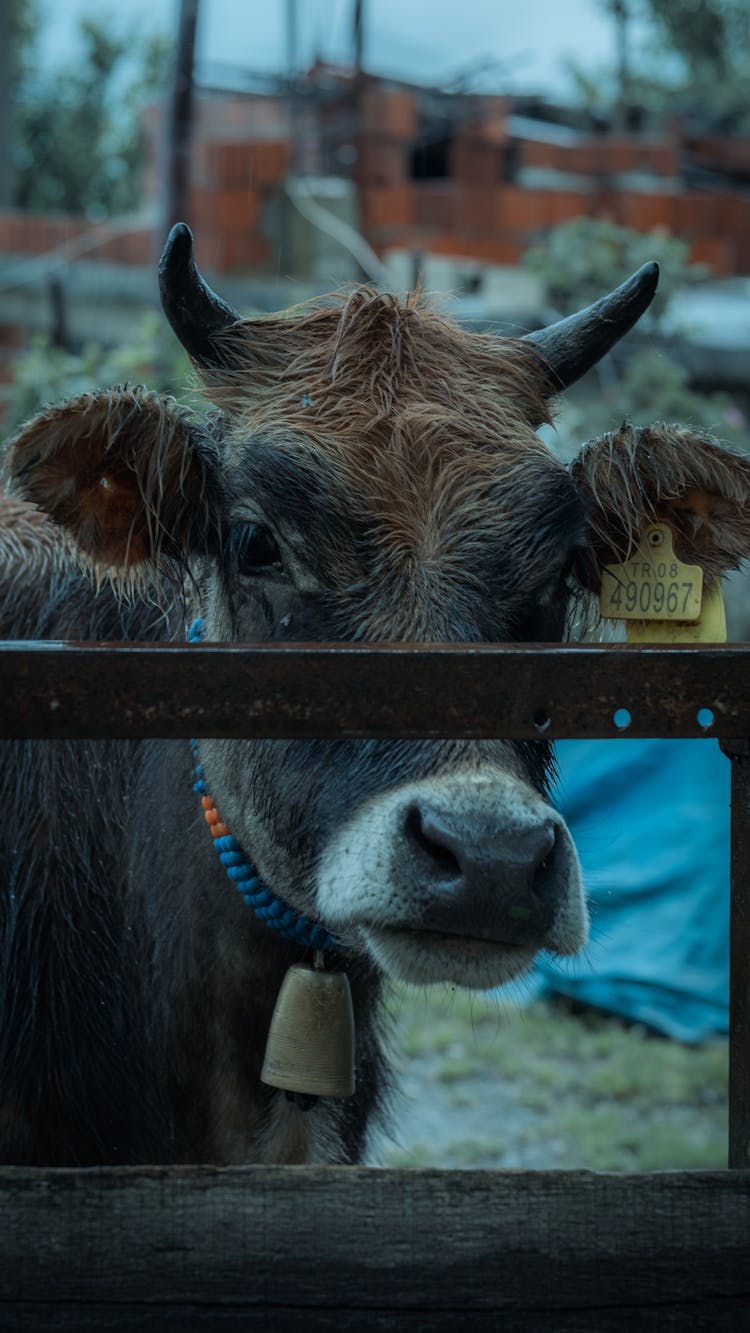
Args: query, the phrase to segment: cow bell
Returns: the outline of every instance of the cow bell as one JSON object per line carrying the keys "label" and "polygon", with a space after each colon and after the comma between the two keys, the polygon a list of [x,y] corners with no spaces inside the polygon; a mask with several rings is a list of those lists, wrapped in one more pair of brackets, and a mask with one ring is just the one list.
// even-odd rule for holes
{"label": "cow bell", "polygon": [[289,1091],[319,1096],[346,1097],[355,1092],[354,1055],[354,1017],[348,977],[344,973],[319,970],[304,964],[294,964],[287,972],[281,987],[269,1028],[261,1079],[267,1085]]}

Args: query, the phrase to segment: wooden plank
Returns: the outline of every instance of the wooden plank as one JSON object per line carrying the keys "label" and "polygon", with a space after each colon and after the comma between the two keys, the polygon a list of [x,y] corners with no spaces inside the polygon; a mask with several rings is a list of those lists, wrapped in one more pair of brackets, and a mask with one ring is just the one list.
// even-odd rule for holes
{"label": "wooden plank", "polygon": [[0,1273],[0,1328],[154,1328],[201,1327],[300,1328],[349,1327],[422,1329],[461,1326],[489,1330],[499,1318],[503,1329],[740,1328],[750,1317],[750,1172],[702,1172],[618,1176],[588,1172],[400,1171],[359,1168],[201,1168],[0,1171],[0,1213],[4,1220]]}
{"label": "wooden plank", "polygon": [[[750,645],[715,647],[452,645],[422,646],[308,645],[263,646],[105,645],[5,643],[0,649],[0,737],[184,736],[355,737],[565,737],[750,735]],[[630,724],[620,731],[614,717],[623,708],[630,710]],[[711,709],[712,725],[701,726],[700,709]]]}
{"label": "wooden plank", "polygon": [[250,1309],[246,1306],[153,1303],[147,1306],[116,1302],[94,1305],[22,1304],[0,1311],[0,1333],[103,1333],[108,1329],[121,1333],[215,1333],[361,1333],[635,1333],[748,1333],[748,1311],[745,1299],[693,1303],[688,1297],[679,1305],[641,1307],[630,1304],[619,1309],[605,1308],[547,1312],[520,1307],[503,1312],[447,1307],[441,1310],[382,1310],[354,1308],[316,1309],[285,1304],[263,1309]]}

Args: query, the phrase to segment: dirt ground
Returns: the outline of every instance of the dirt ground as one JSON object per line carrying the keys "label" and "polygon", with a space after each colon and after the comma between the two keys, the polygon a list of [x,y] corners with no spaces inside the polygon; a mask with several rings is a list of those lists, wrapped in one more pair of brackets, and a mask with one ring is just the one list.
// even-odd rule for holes
{"label": "dirt ground", "polygon": [[390,1136],[381,1134],[373,1142],[369,1160],[378,1165],[416,1166],[652,1170],[665,1168],[720,1167],[726,1164],[727,1046],[721,1039],[698,1047],[685,1046],[590,1011],[576,1017],[561,1005],[538,1001],[525,1008],[502,1004],[493,998],[458,991],[394,992],[391,1005],[401,1090],[393,1098]]}

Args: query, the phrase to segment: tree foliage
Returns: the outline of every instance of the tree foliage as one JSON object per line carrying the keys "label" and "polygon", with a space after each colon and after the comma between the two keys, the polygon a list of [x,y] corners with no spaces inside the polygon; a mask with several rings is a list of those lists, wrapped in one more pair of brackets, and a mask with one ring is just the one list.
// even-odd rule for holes
{"label": "tree foliage", "polygon": [[[702,111],[729,129],[746,132],[750,127],[750,112],[748,108],[748,88],[750,84],[750,6],[746,0],[640,0],[655,32],[662,57],[677,56],[678,72],[674,89],[665,88],[667,99],[693,111]],[[655,88],[659,87],[658,66],[648,70],[649,80],[657,73]],[[643,80],[642,92],[648,97],[649,89],[647,81]]]}
{"label": "tree foliage", "polygon": [[92,15],[81,20],[79,27],[80,56],[63,67],[48,69],[39,59],[40,28],[37,14],[29,0],[23,0],[17,52],[13,136],[13,159],[17,205],[28,210],[65,212],[100,217],[131,211],[138,202],[144,146],[138,117],[146,97],[162,85],[167,67],[165,38],[113,32],[111,23]]}
{"label": "tree foliage", "polygon": [[[617,90],[631,106],[702,113],[732,129],[745,132],[750,126],[748,91],[750,84],[750,5],[747,0],[600,0],[601,6],[627,35],[631,61],[625,90]],[[572,71],[580,92],[590,104],[601,108],[614,100],[611,71],[604,77],[579,65]],[[640,34],[642,40],[634,62],[634,42]]]}
{"label": "tree foliage", "polygon": [[679,287],[703,278],[707,271],[699,266],[690,266],[687,262],[688,247],[681,239],[661,232],[641,233],[605,220],[579,218],[553,229],[546,237],[544,243],[527,250],[523,258],[524,265],[541,278],[551,305],[558,314],[566,315],[594,301],[620,283],[645,262],[656,259],[660,267],[659,287],[649,310],[638,327],[644,331],[653,330],[661,321],[671,297]]}
{"label": "tree foliage", "polygon": [[643,425],[660,420],[682,422],[716,435],[738,447],[750,451],[750,428],[742,410],[726,393],[700,393],[691,386],[688,372],[669,352],[673,329],[666,339],[666,316],[671,299],[680,288],[705,278],[707,270],[687,263],[687,247],[680,239],[657,233],[642,234],[606,221],[579,219],[551,230],[543,245],[527,250],[523,263],[543,280],[552,318],[567,315],[589,304],[619,284],[645,261],[655,259],[660,265],[659,287],[651,307],[627,337],[595,372],[598,377],[598,392],[569,395],[561,402],[554,445],[564,457],[574,453],[582,441],[617,427],[624,418]]}
{"label": "tree foliage", "polygon": [[144,383],[162,392],[178,394],[181,402],[203,412],[205,406],[198,393],[188,358],[157,312],[150,312],[142,318],[137,336],[129,343],[107,348],[93,341],[76,352],[54,346],[46,336],[38,336],[15,358],[12,381],[0,391],[0,408],[3,436],[8,437],[26,420],[38,412],[44,404],[56,402],[90,391],[96,386],[130,383]]}
{"label": "tree foliage", "polygon": [[750,70],[750,7],[745,0],[642,0],[643,7],[655,26],[665,48],[676,53],[683,61],[690,79],[699,81],[735,79],[738,75],[746,79]]}

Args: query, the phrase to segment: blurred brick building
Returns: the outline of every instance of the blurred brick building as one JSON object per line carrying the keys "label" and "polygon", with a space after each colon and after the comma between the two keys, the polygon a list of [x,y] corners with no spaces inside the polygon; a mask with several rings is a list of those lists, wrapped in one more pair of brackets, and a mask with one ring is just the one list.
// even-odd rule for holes
{"label": "blurred brick building", "polygon": [[[276,262],[279,237],[278,197],[288,176],[351,182],[349,217],[380,256],[393,249],[453,256],[504,266],[517,264],[524,250],[554,225],[581,216],[606,218],[641,231],[662,229],[686,239],[692,260],[707,263],[719,277],[750,272],[750,140],[697,132],[678,121],[644,123],[630,134],[615,134],[585,113],[518,96],[490,96],[409,86],[318,64],[289,94],[204,94],[199,102],[193,160],[194,191],[190,219],[207,239],[206,262],[226,271]],[[158,189],[158,156],[153,152],[147,190]],[[158,143],[157,122],[153,116],[151,143]]]}
{"label": "blurred brick building", "polygon": [[[664,230],[686,239],[692,260],[708,263],[718,277],[750,273],[750,140],[701,132],[681,122],[643,122],[631,132],[618,135],[583,111],[553,106],[537,98],[427,89],[318,64],[291,89],[280,81],[244,93],[204,89],[197,95],[192,160],[192,193],[186,216],[200,236],[200,263],[221,272],[282,270],[302,279],[336,268],[332,248],[322,254],[310,238],[311,223],[295,204],[294,181],[307,181],[310,195],[328,213],[362,233],[378,256],[400,251],[414,257],[414,268],[425,254],[450,256],[479,265],[515,266],[527,246],[557,224],[580,216],[606,218],[641,231]],[[162,109],[154,106],[146,116],[147,159],[142,217],[130,224],[99,228],[89,257],[125,264],[152,264],[158,243],[154,224],[159,212]],[[0,253],[37,254],[68,241],[74,253],[87,253],[87,224],[80,220],[0,212]]]}

